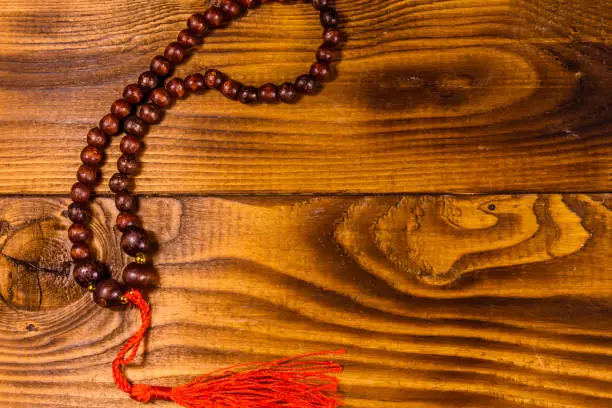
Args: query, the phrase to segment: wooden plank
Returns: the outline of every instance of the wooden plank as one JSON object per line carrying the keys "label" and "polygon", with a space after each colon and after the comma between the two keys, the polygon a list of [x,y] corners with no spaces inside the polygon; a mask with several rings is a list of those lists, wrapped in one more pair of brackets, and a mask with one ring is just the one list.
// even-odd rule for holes
{"label": "wooden plank", "polygon": [[[171,385],[224,365],[321,349],[348,347],[341,379],[348,407],[370,408],[463,407],[603,407],[612,404],[612,324],[611,195],[528,195],[315,197],[151,198],[141,201],[141,214],[161,247],[154,257],[161,276],[161,286],[151,294],[155,317],[143,364],[128,370],[132,379]],[[101,310],[71,281],[65,231],[69,222],[63,214],[67,202],[58,198],[0,198],[0,404],[10,407],[138,407],[113,387],[109,365],[120,345],[136,327],[137,313]],[[117,276],[123,263],[112,226],[116,211],[108,198],[95,203],[95,247]]]}
{"label": "wooden plank", "polygon": [[[382,0],[337,0],[347,38],[336,78],[318,96],[305,99],[296,105],[245,107],[214,94],[187,98],[171,109],[162,124],[149,132],[140,192],[212,194],[256,193],[525,192],[607,192],[612,187],[611,136],[610,6],[606,0],[559,1],[465,0],[444,1]],[[16,0],[5,6],[0,14],[0,155],[0,194],[65,194],[71,185],[86,131],[98,121],[126,84],[134,81],[153,55],[158,54],[203,2],[155,0],[144,5],[138,2],[82,0],[76,8],[73,1]],[[209,37],[177,74],[182,75],[211,66],[220,67],[244,83],[291,80],[308,69],[319,40],[320,28],[310,6],[300,3],[291,6],[268,4],[232,26]],[[117,149],[115,142],[107,161],[114,164]]]}

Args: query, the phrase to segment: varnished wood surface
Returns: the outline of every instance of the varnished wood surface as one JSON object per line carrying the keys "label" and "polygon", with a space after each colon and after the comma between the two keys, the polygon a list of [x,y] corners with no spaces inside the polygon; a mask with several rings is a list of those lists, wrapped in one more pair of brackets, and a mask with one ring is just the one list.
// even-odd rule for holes
{"label": "varnished wood surface", "polygon": [[[161,287],[152,294],[154,325],[146,345],[145,365],[128,370],[132,379],[172,385],[220,366],[314,350],[347,347],[341,379],[348,407],[550,407],[603,408],[612,404],[612,329],[611,197],[607,195],[533,194],[481,196],[414,196],[239,198],[153,198],[142,201],[142,213],[161,248],[155,257],[161,276]],[[113,387],[109,364],[121,343],[137,325],[137,312],[101,311],[71,279],[65,230],[69,222],[63,214],[67,201],[53,198],[7,198],[0,200],[0,390],[0,405],[11,407],[139,407]],[[101,199],[95,206],[96,249],[118,275],[123,263],[112,224],[116,211],[111,200]]]}
{"label": "varnished wood surface", "polygon": [[[218,93],[191,97],[177,104],[148,136],[144,170],[137,189],[151,193],[330,193],[566,191],[579,192],[607,192],[611,186],[610,109],[612,80],[610,67],[611,11],[608,1],[420,0],[337,0],[348,39],[337,67],[338,76],[318,95],[294,105],[246,107],[223,99]],[[134,82],[154,55],[161,52],[193,11],[203,9],[202,1],[65,1],[18,0],[4,3],[0,15],[0,194],[65,194],[69,188],[87,129],[97,122],[128,83]],[[283,82],[308,70],[320,37],[320,27],[309,5],[265,5],[231,27],[208,37],[178,73],[182,75],[214,65],[247,83]],[[117,159],[115,144],[108,163]]]}

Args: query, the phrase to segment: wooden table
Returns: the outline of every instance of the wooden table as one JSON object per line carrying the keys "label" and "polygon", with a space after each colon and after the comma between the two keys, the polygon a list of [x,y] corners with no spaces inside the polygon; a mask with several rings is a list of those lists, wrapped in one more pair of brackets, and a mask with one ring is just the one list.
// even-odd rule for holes
{"label": "wooden table", "polygon": [[[155,258],[161,277],[161,286],[150,295],[155,314],[145,353],[129,371],[131,379],[173,385],[224,365],[346,346],[341,381],[348,408],[482,407],[612,407],[612,194],[612,51],[612,8],[607,0],[452,0],[337,0],[347,38],[333,83],[296,105],[242,106],[215,93],[191,96],[175,105],[148,135],[137,192],[142,195],[141,216],[161,247]],[[124,1],[4,0],[0,13],[0,407],[139,407],[113,386],[109,362],[137,325],[136,313],[102,310],[71,280],[64,208],[86,133],[183,25],[189,15],[204,6],[202,1],[182,0]],[[269,4],[205,40],[176,75],[218,67],[247,84],[290,81],[309,67],[321,35],[316,13],[301,2],[295,5]],[[118,153],[118,139],[113,139],[95,207],[96,250],[118,277],[124,262],[113,225],[116,212],[106,186]]]}

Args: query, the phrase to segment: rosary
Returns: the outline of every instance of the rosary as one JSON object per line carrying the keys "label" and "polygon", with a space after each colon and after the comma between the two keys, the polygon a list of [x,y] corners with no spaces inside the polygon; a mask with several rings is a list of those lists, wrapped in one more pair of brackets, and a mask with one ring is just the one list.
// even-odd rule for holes
{"label": "rosary", "polygon": [[[330,373],[339,373],[343,368],[335,362],[308,358],[346,352],[342,350],[310,353],[273,361],[242,364],[214,371],[184,385],[172,387],[132,384],[124,375],[124,367],[134,361],[141,342],[151,324],[151,309],[142,292],[157,284],[157,275],[150,258],[152,243],[136,214],[137,200],[132,193],[132,179],[139,167],[137,156],[141,149],[141,139],[147,132],[148,126],[160,122],[163,111],[177,98],[206,89],[217,89],[227,98],[245,103],[295,103],[300,96],[313,94],[329,76],[334,49],[340,43],[341,35],[338,29],[339,16],[328,0],[308,0],[320,14],[320,21],[323,27],[323,43],[316,52],[316,61],[311,67],[309,73],[279,85],[268,83],[259,87],[245,86],[215,69],[167,80],[175,66],[184,60],[186,51],[200,43],[204,35],[240,16],[245,10],[259,6],[261,0],[222,0],[219,4],[189,17],[186,28],[179,33],[176,41],[169,44],[162,55],[153,57],[149,70],[139,76],[138,83],[125,86],[123,97],[113,103],[108,114],[87,135],[87,145],[81,152],[82,163],[77,172],[77,181],[72,187],[68,216],[73,223],[68,230],[68,238],[72,242],[71,255],[74,262],[72,274],[78,284],[92,292],[94,302],[103,307],[114,307],[129,304],[139,309],[142,321],[141,327],[122,347],[112,364],[113,377],[117,387],[139,402],[158,400],[172,401],[184,407],[200,408],[335,408],[342,404],[338,389],[338,380]],[[125,132],[119,146],[123,155],[117,161],[117,171],[110,179],[109,187],[115,194],[115,204],[119,212],[115,225],[122,234],[119,247],[134,260],[123,268],[121,283],[111,277],[108,267],[96,259],[88,243],[93,235],[89,225],[92,215],[88,204],[99,178],[103,152],[111,137]],[[277,0],[285,4],[289,0]]]}

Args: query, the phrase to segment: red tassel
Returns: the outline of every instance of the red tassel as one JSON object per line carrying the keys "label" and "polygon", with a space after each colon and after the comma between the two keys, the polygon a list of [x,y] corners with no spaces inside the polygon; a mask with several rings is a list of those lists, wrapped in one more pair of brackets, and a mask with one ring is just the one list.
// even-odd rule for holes
{"label": "red tassel", "polygon": [[172,387],[151,386],[144,384],[131,384],[123,373],[123,367],[134,360],[140,344],[151,322],[151,314],[149,306],[138,290],[133,290],[125,294],[126,298],[141,311],[142,326],[122,347],[113,363],[113,377],[117,387],[130,395],[132,399],[142,402],[157,400],[173,401],[179,405],[190,408],[333,408],[343,405],[342,399],[338,392],[338,379],[328,374],[342,372],[342,367],[333,361],[305,360],[309,357],[336,354],[345,354],[344,350],[309,353],[265,363],[261,362],[242,364],[214,371],[182,386]]}

